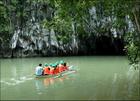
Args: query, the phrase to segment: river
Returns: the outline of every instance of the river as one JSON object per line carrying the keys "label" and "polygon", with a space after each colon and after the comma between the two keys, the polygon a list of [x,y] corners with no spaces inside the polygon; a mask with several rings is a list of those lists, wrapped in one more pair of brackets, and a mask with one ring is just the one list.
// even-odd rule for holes
{"label": "river", "polygon": [[[10,100],[8,99],[15,100],[136,100],[140,99],[139,96],[139,89],[140,85],[138,84],[139,76],[139,71],[135,70],[128,65],[128,61],[126,57],[122,56],[74,56],[70,57],[45,57],[29,58],[7,59],[0,59],[0,65],[1,71],[0,69],[1,77],[0,81],[1,91],[1,95],[0,99],[3,100]],[[65,61],[70,65],[74,65],[77,72],[57,78],[35,78],[34,74],[34,70],[36,66],[40,63],[44,64],[45,63],[52,63],[60,60],[64,60]]]}

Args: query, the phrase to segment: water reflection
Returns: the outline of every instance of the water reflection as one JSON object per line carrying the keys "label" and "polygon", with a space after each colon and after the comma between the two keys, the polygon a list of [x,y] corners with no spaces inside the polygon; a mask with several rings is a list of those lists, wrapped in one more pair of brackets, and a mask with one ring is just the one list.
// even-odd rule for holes
{"label": "water reflection", "polygon": [[67,80],[71,80],[71,81],[75,80],[76,72],[71,74],[70,75],[66,75],[54,77],[46,78],[48,77],[44,78],[36,78],[35,81],[36,91],[37,89],[38,94],[42,94],[43,91],[46,91],[46,89],[53,88],[59,87],[58,86],[60,83],[61,85],[66,83],[64,82]]}
{"label": "water reflection", "polygon": [[[140,87],[139,83],[140,81],[139,72],[138,68],[136,71],[135,68],[132,66],[131,66],[128,71],[126,75],[128,76],[126,76],[127,82],[127,87],[126,85],[128,92],[128,96],[127,94],[128,98],[132,98],[133,100],[134,96],[136,97],[139,97],[140,99],[140,91],[139,91]],[[134,92],[139,92],[137,94],[133,93]]]}
{"label": "water reflection", "polygon": [[[140,93],[133,93],[135,92],[139,92],[138,82],[139,80],[139,75],[138,77],[139,73],[139,70],[135,70],[135,68],[131,67],[130,67],[128,71],[126,72],[126,76],[124,73],[123,76],[121,74],[117,73],[115,73],[112,81],[111,92],[111,99],[116,99],[120,100],[119,99],[123,99],[125,100],[138,98],[139,94]],[[121,95],[124,95],[126,96],[124,96],[121,98]]]}
{"label": "water reflection", "polygon": [[[34,71],[31,71],[34,69],[31,67],[35,67],[33,62],[32,61],[28,61],[28,59],[4,59],[1,65],[1,69],[0,67],[1,71],[1,78],[3,78],[8,79],[12,77],[12,78],[19,79],[21,77],[33,74]],[[25,65],[25,63],[28,64],[28,65]],[[25,67],[26,66],[28,67],[28,69]]]}

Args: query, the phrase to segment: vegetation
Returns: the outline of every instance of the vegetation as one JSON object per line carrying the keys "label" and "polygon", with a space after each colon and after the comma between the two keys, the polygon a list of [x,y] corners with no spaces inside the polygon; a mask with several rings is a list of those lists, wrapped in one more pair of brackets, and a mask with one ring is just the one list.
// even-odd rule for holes
{"label": "vegetation", "polygon": [[[76,37],[76,41],[82,44],[85,44],[88,50],[87,51],[93,50],[97,48],[97,46],[95,45],[97,41],[104,42],[103,37],[107,37],[112,43],[113,45],[114,40],[120,39],[123,40],[123,44],[125,45],[124,49],[127,54],[128,58],[130,61],[130,63],[137,63],[140,59],[140,2],[137,0],[8,0],[10,1],[5,0],[1,0],[0,3],[0,40],[1,44],[0,46],[5,43],[9,44],[14,32],[17,28],[21,29],[28,25],[26,23],[31,17],[31,12],[34,11],[34,15],[36,22],[38,22],[44,27],[50,31],[52,30],[53,28],[55,32],[58,40],[63,42],[63,44],[66,44],[70,42],[73,37],[70,36],[74,36]],[[106,47],[106,45],[104,45],[100,47]],[[112,34],[114,30],[115,30],[114,34]],[[79,44],[79,47],[83,48]],[[40,11],[40,16],[38,16],[39,14]],[[77,48],[78,51],[78,46]]]}

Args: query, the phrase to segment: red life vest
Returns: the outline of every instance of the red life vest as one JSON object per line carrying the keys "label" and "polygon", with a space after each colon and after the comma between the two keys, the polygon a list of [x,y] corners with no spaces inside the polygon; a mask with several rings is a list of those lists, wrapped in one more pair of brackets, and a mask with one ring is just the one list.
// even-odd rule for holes
{"label": "red life vest", "polygon": [[51,68],[50,70],[50,74],[53,75],[54,75],[54,68]]}
{"label": "red life vest", "polygon": [[45,67],[44,70],[44,75],[49,74],[50,74],[50,72],[49,67]]}
{"label": "red life vest", "polygon": [[54,69],[54,74],[58,74],[59,72],[59,67],[56,67],[55,71]]}

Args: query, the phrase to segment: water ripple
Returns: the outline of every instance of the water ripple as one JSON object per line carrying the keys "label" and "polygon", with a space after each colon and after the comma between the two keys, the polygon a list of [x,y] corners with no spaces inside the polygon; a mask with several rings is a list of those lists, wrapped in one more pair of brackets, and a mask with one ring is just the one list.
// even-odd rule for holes
{"label": "water ripple", "polygon": [[32,80],[34,78],[32,77],[23,76],[23,77],[18,78],[20,79],[11,78],[8,80],[0,80],[1,85],[2,84],[5,84],[10,86],[14,86],[25,82],[26,81]]}

